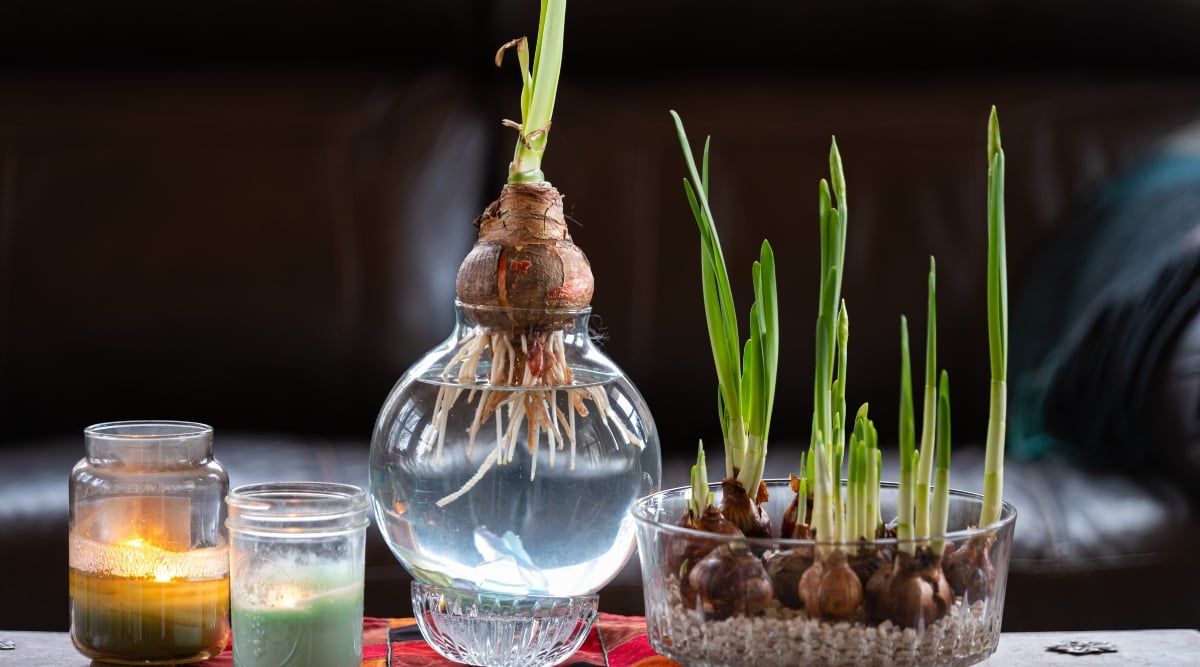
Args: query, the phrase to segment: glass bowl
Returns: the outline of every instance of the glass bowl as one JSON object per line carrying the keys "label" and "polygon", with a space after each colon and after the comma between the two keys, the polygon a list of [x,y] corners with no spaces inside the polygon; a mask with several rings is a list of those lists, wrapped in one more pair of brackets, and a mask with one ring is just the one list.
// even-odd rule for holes
{"label": "glass bowl", "polygon": [[[891,563],[897,550],[921,552],[931,546],[930,540],[899,541],[890,537],[843,545],[803,539],[733,537],[678,527],[691,491],[683,486],[645,496],[634,507],[643,579],[648,638],[655,651],[691,667],[826,665],[919,665],[923,667],[969,665],[983,661],[996,650],[1000,634],[1006,583],[1017,510],[1004,502],[1000,521],[982,528],[971,527],[979,518],[982,498],[976,494],[951,490],[945,556],[933,566],[946,571],[957,560],[953,601],[931,623],[919,616],[904,621],[878,620],[883,603],[872,606],[869,593],[851,615],[840,620],[810,618],[796,590],[807,566],[804,556],[841,550]],[[685,574],[693,564],[679,560],[687,545],[707,541],[709,547],[727,549],[760,562],[771,583],[728,587],[729,604],[714,604],[691,591]],[[768,480],[769,501],[764,505],[776,532],[794,495],[787,480]],[[881,516],[895,517],[897,486],[884,482],[880,492]],[[719,483],[711,486],[718,505],[722,496]],[[766,588],[770,601],[760,609]]]}

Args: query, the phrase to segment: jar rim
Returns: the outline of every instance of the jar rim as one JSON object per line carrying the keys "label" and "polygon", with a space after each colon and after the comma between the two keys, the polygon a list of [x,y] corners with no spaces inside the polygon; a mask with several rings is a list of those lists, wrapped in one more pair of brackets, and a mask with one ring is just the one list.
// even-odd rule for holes
{"label": "jar rim", "polygon": [[211,436],[214,430],[211,426],[200,422],[177,420],[124,420],[98,423],[85,428],[84,433],[88,438],[118,441],[136,441]]}
{"label": "jar rim", "polygon": [[367,524],[366,513],[368,502],[365,490],[355,485],[342,483],[301,481],[297,482],[266,482],[239,486],[231,490],[226,497],[226,503],[230,511],[230,524],[236,526],[248,521],[260,526],[264,524],[291,524],[315,521],[325,522],[352,521],[354,526]]}

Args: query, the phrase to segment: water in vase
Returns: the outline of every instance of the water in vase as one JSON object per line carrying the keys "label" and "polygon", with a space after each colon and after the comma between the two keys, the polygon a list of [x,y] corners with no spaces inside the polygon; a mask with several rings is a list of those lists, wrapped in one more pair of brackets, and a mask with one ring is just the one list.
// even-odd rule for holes
{"label": "water in vase", "polygon": [[429,371],[397,385],[380,416],[371,455],[371,481],[376,520],[395,555],[418,580],[442,586],[495,593],[569,596],[595,592],[620,571],[635,545],[635,532],[629,510],[635,499],[656,489],[660,475],[658,452],[652,420],[636,390],[623,376],[576,374],[570,387],[528,389],[458,386],[445,381],[441,372]]}

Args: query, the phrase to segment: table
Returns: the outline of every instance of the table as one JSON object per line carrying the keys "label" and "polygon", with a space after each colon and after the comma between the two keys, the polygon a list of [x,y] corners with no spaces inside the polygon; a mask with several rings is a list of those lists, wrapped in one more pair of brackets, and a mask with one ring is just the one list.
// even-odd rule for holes
{"label": "table", "polygon": [[[1069,665],[1075,667],[1134,666],[1138,665],[1191,666],[1200,665],[1200,631],[1181,629],[1167,630],[1019,633],[1003,633],[997,653],[983,664],[989,667],[1012,667]],[[66,633],[46,632],[0,631],[0,638],[14,641],[18,645],[15,651],[0,651],[0,665],[7,667],[88,667],[92,664],[75,651]],[[1114,644],[1119,650],[1115,653],[1075,656],[1045,651],[1048,645],[1067,640],[1102,640]],[[411,664],[429,664],[419,659],[408,663],[402,658],[393,660],[393,667]]]}

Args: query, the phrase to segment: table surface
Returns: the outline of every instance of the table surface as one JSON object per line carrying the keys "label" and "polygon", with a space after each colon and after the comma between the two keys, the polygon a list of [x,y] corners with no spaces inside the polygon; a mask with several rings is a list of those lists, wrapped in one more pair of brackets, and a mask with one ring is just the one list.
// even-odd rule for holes
{"label": "table surface", "polygon": [[[1186,665],[1191,666],[1200,665],[1200,630],[1166,630],[1018,633],[1002,633],[997,653],[981,664],[994,667],[1024,667],[1030,665],[1070,665],[1074,667],[1101,667],[1115,665]],[[67,633],[57,632],[0,631],[0,640],[10,640],[16,644],[15,650],[0,650],[0,665],[28,667],[88,667],[92,663],[74,650]],[[1118,652],[1075,656],[1047,651],[1049,645],[1071,640],[1088,641],[1105,641],[1114,645]]]}

